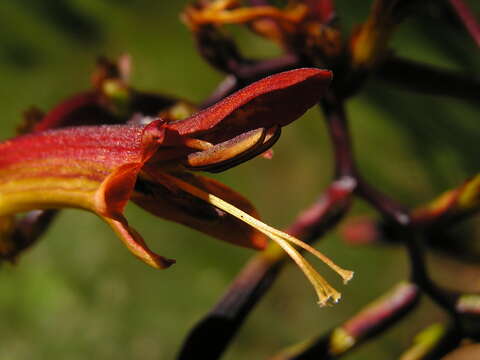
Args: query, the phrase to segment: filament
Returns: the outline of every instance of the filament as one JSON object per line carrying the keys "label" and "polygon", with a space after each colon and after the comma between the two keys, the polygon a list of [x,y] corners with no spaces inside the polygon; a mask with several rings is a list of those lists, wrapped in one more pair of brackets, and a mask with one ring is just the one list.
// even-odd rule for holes
{"label": "filament", "polygon": [[287,253],[303,272],[314,288],[318,298],[318,303],[323,306],[330,301],[336,303],[342,295],[332,287],[292,245],[293,244],[304,249],[322,261],[338,274],[341,276],[345,283],[349,281],[353,276],[353,272],[342,268],[337,265],[329,258],[309,245],[298,239],[292,236],[274,228],[264,223],[216,196],[206,192],[180,179],[165,173],[156,175],[164,178],[167,182],[175,185],[184,191],[224,211],[241,220],[267,236],[274,241]]}

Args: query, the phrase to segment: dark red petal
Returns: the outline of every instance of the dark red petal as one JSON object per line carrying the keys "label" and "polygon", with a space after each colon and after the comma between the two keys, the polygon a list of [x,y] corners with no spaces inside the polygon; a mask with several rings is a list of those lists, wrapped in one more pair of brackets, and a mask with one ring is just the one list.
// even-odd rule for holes
{"label": "dark red petal", "polygon": [[[131,198],[135,203],[156,216],[185,225],[221,240],[245,247],[263,250],[267,243],[266,237],[249,226],[230,215],[178,189],[175,185],[156,182],[152,180],[145,180],[140,177],[137,183],[136,189]],[[244,197],[226,186],[215,180],[193,174],[183,173],[178,175],[182,179],[203,190],[219,197],[255,217],[259,217],[253,205]]]}
{"label": "dark red petal", "polygon": [[175,263],[175,259],[169,259],[161,256],[151,251],[141,236],[132,228],[128,224],[124,218],[116,220],[108,218],[103,218],[111,227],[129,250],[129,251],[141,260],[153,267],[159,269],[165,269]]}
{"label": "dark red petal", "polygon": [[299,117],[311,107],[318,102],[332,79],[331,71],[312,68],[302,68],[273,75],[258,81],[240,90],[212,106],[183,121],[167,125],[170,129],[178,131],[180,135],[186,135],[200,137],[215,143],[227,140],[247,131],[261,127],[270,128],[275,125],[284,126]]}

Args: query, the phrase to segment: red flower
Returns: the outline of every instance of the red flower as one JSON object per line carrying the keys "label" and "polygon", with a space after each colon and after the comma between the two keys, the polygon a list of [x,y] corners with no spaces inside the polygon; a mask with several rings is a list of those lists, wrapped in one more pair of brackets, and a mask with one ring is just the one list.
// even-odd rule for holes
{"label": "red flower", "polygon": [[[260,249],[266,246],[266,235],[285,249],[299,265],[317,289],[322,304],[331,297],[336,301],[340,295],[325,282],[289,243],[305,248],[324,259],[320,253],[299,241],[258,221],[258,216],[252,205],[243,197],[219,182],[195,174],[191,171],[221,171],[262,153],[272,146],[279,137],[281,128],[300,116],[319,99],[331,79],[331,72],[314,69],[297,69],[263,79],[243,89],[212,106],[182,121],[170,122],[159,118],[146,125],[120,125],[82,126],[37,132],[21,136],[0,144],[0,217],[34,209],[44,209],[70,207],[81,208],[95,213],[111,226],[132,253],[153,267],[166,268],[174,262],[151,251],[137,232],[131,228],[123,215],[124,208],[129,199],[156,215],[185,224],[213,236],[240,245]],[[352,274],[329,264],[347,279]]]}

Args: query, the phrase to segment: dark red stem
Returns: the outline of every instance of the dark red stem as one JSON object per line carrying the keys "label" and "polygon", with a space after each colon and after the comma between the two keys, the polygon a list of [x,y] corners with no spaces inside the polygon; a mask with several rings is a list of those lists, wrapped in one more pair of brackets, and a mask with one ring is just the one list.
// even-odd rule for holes
{"label": "dark red stem", "polygon": [[[322,336],[309,342],[307,346],[299,346],[297,351],[286,352],[279,355],[274,359],[291,360],[309,360],[320,359],[325,360],[337,358],[358,347],[382,332],[396,324],[414,309],[420,297],[421,291],[414,283],[400,283],[386,294],[365,307],[352,317],[341,325]],[[352,343],[342,340],[342,335],[347,336],[351,339]]]}
{"label": "dark red stem", "polygon": [[437,67],[398,57],[392,56],[382,63],[375,73],[377,77],[405,88],[406,90],[419,92],[428,94],[452,97],[464,100],[468,100],[478,102],[480,95],[480,78],[466,74],[462,74]]}
{"label": "dark red stem", "polygon": [[478,47],[480,47],[480,26],[471,10],[468,6],[463,0],[449,0],[451,5],[457,14],[463,24]]}
{"label": "dark red stem", "polygon": [[8,254],[4,254],[4,260],[15,261],[17,260],[19,255],[29,248],[34,245],[45,232],[53,221],[58,213],[58,210],[36,210],[29,212],[22,218],[16,222],[14,231],[11,236],[11,240],[15,247]]}
{"label": "dark red stem", "polygon": [[321,104],[325,117],[334,152],[335,160],[335,170],[337,178],[344,177],[351,177],[354,182],[356,177],[357,177],[353,153],[352,144],[344,107],[344,101],[336,97],[333,93],[329,93],[325,97]]}

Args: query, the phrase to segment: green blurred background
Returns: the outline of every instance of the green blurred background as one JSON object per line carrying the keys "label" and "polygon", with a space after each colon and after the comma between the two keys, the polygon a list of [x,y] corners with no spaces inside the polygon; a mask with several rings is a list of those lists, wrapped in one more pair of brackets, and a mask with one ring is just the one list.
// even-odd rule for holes
{"label": "green blurred background", "polygon": [[[130,221],[159,253],[177,259],[178,263],[167,271],[155,271],[142,264],[128,253],[110,230],[96,217],[80,211],[64,211],[40,243],[23,257],[17,266],[3,265],[0,274],[0,360],[47,359],[172,359],[188,331],[216,301],[252,252],[213,240],[184,227],[155,218],[131,205],[127,214]],[[47,110],[66,97],[89,87],[89,75],[98,54],[113,57],[126,52],[132,55],[134,62],[132,82],[135,87],[199,101],[207,97],[222,77],[208,66],[197,54],[191,36],[178,16],[187,1],[112,0],[30,1],[0,1],[0,68],[1,140],[12,136],[23,110],[33,104]],[[348,107],[359,165],[371,183],[408,205],[420,204],[478,171],[478,107],[455,100],[408,93],[378,81],[371,81],[363,94],[350,101]],[[345,288],[334,278],[332,283],[344,293],[341,304],[321,310],[316,304],[313,290],[297,269],[290,266],[250,317],[224,358],[229,360],[263,358],[290,344],[320,333],[346,319],[357,310],[408,275],[407,260],[402,249],[393,247],[349,247],[333,231],[318,246],[340,264],[356,271],[356,278]],[[331,149],[321,117],[315,108],[286,130],[276,147],[273,160],[256,159],[218,176],[222,181],[244,194],[254,202],[267,222],[277,227],[284,227],[326,187],[332,174]],[[424,16],[405,23],[394,37],[393,46],[400,55],[474,74],[478,67],[478,52],[463,31],[445,27]],[[409,343],[414,333],[431,322],[442,319],[442,314],[425,298],[420,306],[405,322],[350,355],[346,359],[395,358]],[[368,2],[345,1],[338,1],[339,13],[346,29],[361,21],[368,12]],[[258,56],[270,56],[280,52],[274,46],[239,30],[236,35],[246,53]],[[366,205],[357,200],[351,215],[373,214]],[[434,268],[439,256],[434,255],[430,265]]]}

